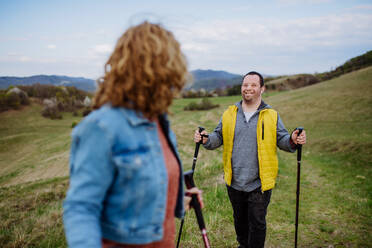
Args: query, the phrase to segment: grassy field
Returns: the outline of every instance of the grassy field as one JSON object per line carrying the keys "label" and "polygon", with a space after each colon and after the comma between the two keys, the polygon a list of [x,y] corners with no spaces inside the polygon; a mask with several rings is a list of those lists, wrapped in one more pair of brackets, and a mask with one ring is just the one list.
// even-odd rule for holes
{"label": "grassy field", "polygon": [[[308,87],[264,97],[264,100],[278,110],[288,130],[303,125],[307,131],[308,143],[303,149],[299,227],[299,247],[372,247],[372,206],[371,197],[372,185],[371,181],[372,151],[372,66],[329,81]],[[68,184],[68,154],[72,122],[80,120],[67,113],[62,120],[50,120],[40,117],[41,106],[34,104],[19,111],[10,111],[0,114],[0,247],[66,247],[61,220],[61,206]],[[203,211],[212,247],[236,247],[231,208],[222,176],[222,163],[221,148],[210,152],[201,148],[198,158],[195,179],[197,186],[204,191],[205,209]],[[279,151],[280,169],[276,188],[274,190],[268,212],[268,226],[266,247],[292,247],[294,238],[295,203],[296,195],[296,155]],[[184,112],[182,108],[195,99],[177,99],[172,106],[172,128],[176,132],[180,154],[186,170],[191,167],[195,145],[192,139],[194,130],[201,125],[211,132],[217,124],[225,108],[241,98],[237,96],[215,98],[211,99],[213,103],[218,103],[220,107],[207,111]],[[202,247],[202,243],[194,215],[191,211],[186,217],[182,241],[183,247]]]}

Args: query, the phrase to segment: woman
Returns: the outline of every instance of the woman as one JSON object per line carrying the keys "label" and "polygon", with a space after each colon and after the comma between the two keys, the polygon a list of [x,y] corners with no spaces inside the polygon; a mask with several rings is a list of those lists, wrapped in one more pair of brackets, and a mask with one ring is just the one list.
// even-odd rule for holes
{"label": "woman", "polygon": [[[182,166],[177,152],[175,136],[171,130],[166,115],[173,98],[183,87],[187,74],[187,65],[179,44],[170,32],[158,25],[145,22],[127,30],[118,41],[114,51],[105,66],[105,73],[94,100],[94,111],[89,115],[73,130],[70,159],[70,186],[64,204],[64,223],[67,240],[69,247],[174,247],[175,229],[175,217],[182,217],[184,213],[184,200]],[[190,193],[196,193],[201,201],[200,191],[194,188]]]}

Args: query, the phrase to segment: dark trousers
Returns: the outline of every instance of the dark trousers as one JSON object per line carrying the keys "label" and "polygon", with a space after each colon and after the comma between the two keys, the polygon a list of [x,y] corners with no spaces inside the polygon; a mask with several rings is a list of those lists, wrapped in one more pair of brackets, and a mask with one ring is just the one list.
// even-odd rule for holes
{"label": "dark trousers", "polygon": [[261,187],[251,192],[238,191],[227,185],[227,189],[230,201],[232,205],[233,211],[235,229],[237,237],[237,240],[239,244],[239,248],[263,248],[264,246],[266,234],[266,218],[267,208],[269,204],[271,195],[271,190],[266,191],[262,194]]}

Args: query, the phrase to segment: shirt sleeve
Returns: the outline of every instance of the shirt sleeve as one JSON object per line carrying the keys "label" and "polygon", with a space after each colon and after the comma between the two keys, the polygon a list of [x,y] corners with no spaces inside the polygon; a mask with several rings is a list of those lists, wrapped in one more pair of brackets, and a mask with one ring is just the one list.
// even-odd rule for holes
{"label": "shirt sleeve", "polygon": [[85,122],[75,130],[72,136],[72,140],[70,158],[70,186],[63,206],[64,210],[63,217],[64,225],[68,246],[73,248],[88,247],[101,247],[102,238],[100,224],[100,218],[103,205],[103,201],[114,176],[114,167],[111,161],[111,143],[107,134],[104,129],[94,122]]}
{"label": "shirt sleeve", "polygon": [[212,133],[209,134],[209,137],[207,141],[203,146],[207,149],[211,150],[215,149],[219,147],[223,144],[222,127],[222,118],[221,118],[217,126]]}
{"label": "shirt sleeve", "polygon": [[291,142],[290,141],[291,137],[284,125],[278,113],[277,130],[277,145],[280,149],[288,152],[292,152],[292,153],[296,151],[296,147],[292,146]]}

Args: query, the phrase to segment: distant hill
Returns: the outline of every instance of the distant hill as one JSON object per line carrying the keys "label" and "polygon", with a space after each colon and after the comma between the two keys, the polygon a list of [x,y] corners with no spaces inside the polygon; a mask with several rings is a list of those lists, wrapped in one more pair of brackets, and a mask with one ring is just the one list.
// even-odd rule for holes
{"label": "distant hill", "polygon": [[215,78],[226,79],[230,79],[242,76],[238,74],[235,74],[220,70],[205,70],[197,69],[197,70],[190,71],[195,81],[197,81]]}
{"label": "distant hill", "polygon": [[321,81],[319,78],[311,74],[294,74],[296,75],[278,77],[272,80],[268,80],[265,82],[265,86],[267,90],[274,90],[279,91],[290,90],[303,87],[310,85],[315,84]]}
{"label": "distant hill", "polygon": [[24,77],[0,77],[0,89],[5,89],[12,85],[30,85],[38,83],[43,84],[48,84],[56,86],[73,86],[77,88],[85,91],[92,92],[96,90],[96,85],[94,80],[81,77],[70,77],[66,76],[48,75],[34,75],[36,76]]}
{"label": "distant hill", "polygon": [[372,66],[372,50],[369,51],[359,56],[350,59],[343,64],[339,66],[335,69],[331,71],[317,74],[316,75],[321,81],[328,80],[348,73],[354,71],[371,66]]}
{"label": "distant hill", "polygon": [[229,86],[231,86],[240,83],[241,79],[241,75],[237,74],[230,73],[225,71],[217,70],[203,70],[197,69],[199,70],[194,70],[190,72],[193,76],[193,82],[189,84],[184,88],[187,89],[193,89],[198,90],[202,88],[206,89],[207,90],[213,90],[217,88],[219,88],[223,89]]}
{"label": "distant hill", "polygon": [[[335,78],[353,71],[368,67],[372,65],[372,51],[368,51],[368,52],[350,59],[343,64],[337,67],[334,70],[326,72],[314,74],[297,74],[285,76],[286,75],[276,76],[271,76],[263,74],[265,81],[266,88],[269,90],[274,90],[278,91],[289,90],[299,88]],[[193,89],[198,90],[203,88],[209,91],[219,88],[221,89],[230,88],[237,88],[237,90],[232,89],[240,94],[240,87],[242,75],[234,74],[225,71],[203,70],[195,70],[190,72],[193,75],[194,81],[185,87],[186,90]]]}
{"label": "distant hill", "polygon": [[[287,76],[278,76],[274,77],[263,74],[265,81],[268,90],[288,90],[302,87],[331,79],[353,71],[361,69],[372,65],[372,51],[369,51],[364,54],[350,59],[332,71],[314,74],[298,74]],[[51,75],[34,75],[36,76],[24,77],[0,77],[0,89],[5,89],[12,85],[31,85],[36,83],[45,84],[49,84],[57,86],[73,86],[79,89],[90,92],[94,92],[96,88],[96,84],[94,80],[81,77],[74,77]],[[195,89],[196,90],[203,88],[208,91],[230,88],[234,86],[239,88],[241,83],[242,75],[235,74],[220,70],[202,70],[198,69],[190,72],[193,76],[193,80],[185,86],[185,90]]]}
{"label": "distant hill", "polygon": [[[38,83],[43,84],[48,84],[56,86],[73,86],[79,89],[90,92],[94,92],[96,89],[96,84],[94,80],[81,77],[74,77],[51,75],[34,75],[36,76],[24,77],[10,77],[8,76],[0,77],[0,89],[6,89],[12,85],[30,85]],[[219,70],[202,70],[198,69],[190,72],[193,77],[192,82],[185,86],[185,89],[193,89],[198,90],[203,88],[209,91],[219,88],[222,89],[241,83],[241,79],[242,75],[230,73],[225,71]]]}
{"label": "distant hill", "polygon": [[286,76],[280,76],[276,77],[266,78],[266,89],[279,91],[296,89],[332,79],[346,74],[361,69],[372,66],[372,51],[369,51],[359,56],[357,56],[348,60],[343,64],[337,67],[333,70],[327,72],[312,74],[298,74]]}
{"label": "distant hill", "polygon": [[[38,83],[43,84],[48,84],[56,86],[74,86],[79,89],[86,91],[91,92],[95,91],[96,85],[94,80],[81,77],[74,77],[51,75],[34,75],[36,76],[24,77],[0,77],[0,89],[5,89],[12,85],[30,85]],[[188,89],[197,89],[204,88],[208,90],[212,90],[218,88],[225,88],[239,83],[241,79],[241,75],[235,74],[230,73],[225,71],[207,70],[195,70],[190,72],[193,76],[193,82],[185,87]]]}

